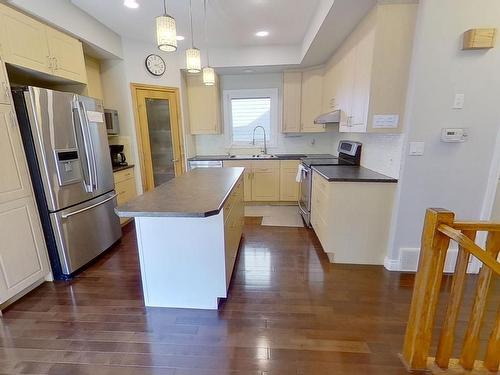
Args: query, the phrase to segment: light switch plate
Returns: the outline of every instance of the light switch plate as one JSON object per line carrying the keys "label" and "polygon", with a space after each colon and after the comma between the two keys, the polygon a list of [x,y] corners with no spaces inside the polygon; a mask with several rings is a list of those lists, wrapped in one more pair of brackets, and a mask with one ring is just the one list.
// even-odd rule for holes
{"label": "light switch plate", "polygon": [[463,94],[455,94],[453,105],[453,109],[463,109],[464,105],[465,95]]}
{"label": "light switch plate", "polygon": [[414,156],[422,156],[424,153],[425,143],[423,142],[410,142],[409,145],[409,155]]}

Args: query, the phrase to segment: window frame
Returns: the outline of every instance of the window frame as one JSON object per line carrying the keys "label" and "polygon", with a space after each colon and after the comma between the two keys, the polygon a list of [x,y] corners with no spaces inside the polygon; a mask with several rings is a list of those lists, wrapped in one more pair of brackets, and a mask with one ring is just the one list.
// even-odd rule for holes
{"label": "window frame", "polygon": [[[267,139],[267,147],[277,147],[279,118],[279,103],[278,88],[269,88],[265,89],[249,89],[227,90],[223,91],[224,126],[225,130],[225,144],[227,148],[247,148],[264,147],[259,141],[255,146],[250,142],[234,142],[233,137],[232,114],[232,110],[231,99],[238,99],[270,98],[271,102],[270,115],[270,134],[266,133]],[[259,132],[259,138],[261,137]]]}

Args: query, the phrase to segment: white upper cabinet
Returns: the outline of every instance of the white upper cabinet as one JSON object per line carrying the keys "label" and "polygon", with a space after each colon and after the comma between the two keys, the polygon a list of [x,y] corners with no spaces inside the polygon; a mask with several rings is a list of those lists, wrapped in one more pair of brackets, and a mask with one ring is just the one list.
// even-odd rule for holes
{"label": "white upper cabinet", "polygon": [[[405,105],[417,5],[413,3],[379,4],[361,21],[326,65],[323,81],[323,93],[322,108],[324,112],[336,109],[341,110],[340,132],[367,132],[400,133],[403,128],[402,120],[404,116]],[[373,118],[378,115],[399,115],[399,121],[393,128],[381,128],[373,127]]]}
{"label": "white upper cabinet", "polygon": [[10,98],[11,97],[10,88],[7,75],[5,69],[4,63],[0,60],[0,104],[9,104],[11,103]]}
{"label": "white upper cabinet", "polygon": [[4,5],[0,4],[0,39],[1,47],[0,54],[6,62],[16,65],[29,68],[41,72],[51,74],[50,61],[50,55],[45,30],[46,26],[42,23],[35,20]]}
{"label": "white upper cabinet", "polygon": [[46,30],[46,34],[51,58],[53,73],[58,76],[71,80],[84,83],[87,82],[84,54],[82,45],[80,41],[54,29],[47,27]]}
{"label": "white upper cabinet", "polygon": [[284,72],[283,77],[283,122],[282,129],[283,133],[300,132],[301,128],[301,109],[302,87],[302,72]]}
{"label": "white upper cabinet", "polygon": [[5,62],[22,67],[81,83],[87,82],[82,43],[81,42],[7,6],[0,4],[0,55]]}
{"label": "white upper cabinet", "polygon": [[218,76],[216,76],[216,85],[208,86],[203,83],[202,74],[188,74],[186,78],[189,113],[190,133],[194,135],[197,134],[221,134],[222,130],[221,117],[220,93]]}
{"label": "white upper cabinet", "polygon": [[321,132],[325,131],[325,127],[314,123],[314,119],[318,116],[323,113],[322,109],[323,93],[323,69],[306,70],[302,74],[302,84],[301,107],[301,132]]}

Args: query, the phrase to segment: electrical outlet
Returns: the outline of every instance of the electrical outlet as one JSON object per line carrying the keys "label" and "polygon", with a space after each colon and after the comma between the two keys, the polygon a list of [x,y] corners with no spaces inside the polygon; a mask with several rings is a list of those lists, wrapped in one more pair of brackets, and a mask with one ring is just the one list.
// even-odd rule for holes
{"label": "electrical outlet", "polygon": [[462,109],[464,106],[465,95],[463,94],[455,94],[453,105],[452,109]]}

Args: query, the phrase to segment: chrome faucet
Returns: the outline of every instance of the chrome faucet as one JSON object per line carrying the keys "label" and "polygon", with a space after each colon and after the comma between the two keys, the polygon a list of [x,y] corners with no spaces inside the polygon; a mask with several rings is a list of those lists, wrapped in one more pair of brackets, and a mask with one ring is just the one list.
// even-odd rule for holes
{"label": "chrome faucet", "polygon": [[267,148],[266,135],[266,131],[264,127],[259,125],[257,126],[255,126],[253,130],[253,138],[252,145],[255,146],[255,130],[256,132],[257,128],[261,128],[263,130],[264,136],[264,155],[267,155]]}

